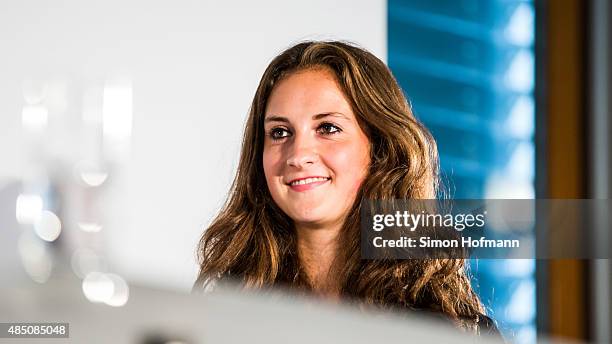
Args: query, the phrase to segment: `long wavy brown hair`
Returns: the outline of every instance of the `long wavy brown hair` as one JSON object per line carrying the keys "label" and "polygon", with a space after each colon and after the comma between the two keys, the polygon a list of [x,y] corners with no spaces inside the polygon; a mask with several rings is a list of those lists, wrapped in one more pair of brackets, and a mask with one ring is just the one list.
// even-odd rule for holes
{"label": "long wavy brown hair", "polygon": [[352,44],[335,41],[311,41],[297,44],[278,55],[265,70],[253,99],[246,125],[238,169],[225,205],[203,234],[198,247],[200,270],[194,289],[204,288],[220,281],[233,278],[249,288],[261,288],[285,286],[302,290],[312,290],[312,285],[298,260],[296,235],[292,221],[273,201],[265,179],[262,161],[264,142],[264,115],[268,99],[276,84],[292,73],[314,68],[325,68],[333,72],[341,89],[351,105],[359,124],[369,138],[371,155],[369,172],[344,223],[339,239],[339,251],[333,265],[334,276],[339,282],[341,295],[347,299],[370,305],[394,308],[424,309],[445,314],[463,328],[477,330],[478,317],[484,314],[484,309],[471,286],[464,259],[362,260],[360,256],[360,210],[362,201],[368,199],[434,199],[438,192],[439,168],[437,147],[430,133],[415,117],[397,82],[385,64],[372,54]]}

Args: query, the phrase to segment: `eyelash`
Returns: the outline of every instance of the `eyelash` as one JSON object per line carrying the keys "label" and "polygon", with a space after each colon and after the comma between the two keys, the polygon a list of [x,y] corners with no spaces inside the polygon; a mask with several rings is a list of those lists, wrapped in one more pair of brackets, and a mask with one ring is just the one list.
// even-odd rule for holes
{"label": "eyelash", "polygon": [[[327,128],[326,132],[322,133],[325,135],[334,135],[338,133],[342,132],[342,129],[336,125],[328,122],[325,122],[320,124],[317,128],[318,131],[322,128]],[[272,140],[277,141],[281,140],[289,136],[290,135],[279,137],[275,135],[280,131],[290,133],[288,132],[290,131],[285,128],[281,127],[274,127],[276,128],[272,128],[269,132],[268,135]],[[336,131],[330,131],[330,129],[334,129]]]}

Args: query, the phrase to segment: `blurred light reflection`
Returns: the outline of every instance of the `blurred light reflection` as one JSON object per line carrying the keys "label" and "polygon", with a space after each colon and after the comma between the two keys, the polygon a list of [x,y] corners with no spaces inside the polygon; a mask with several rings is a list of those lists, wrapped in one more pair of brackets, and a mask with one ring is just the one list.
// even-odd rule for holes
{"label": "blurred light reflection", "polygon": [[24,232],[20,237],[18,243],[18,251],[22,261],[25,271],[32,280],[38,283],[45,283],[50,277],[52,269],[52,260],[50,255],[44,242],[40,241],[29,232]]}
{"label": "blurred light reflection", "polygon": [[130,80],[123,80],[119,81],[107,82],[104,87],[103,96],[103,129],[104,149],[108,158],[115,159],[120,159],[126,155],[128,151],[132,128],[132,86]]}
{"label": "blurred light reflection", "polygon": [[535,109],[535,105],[532,98],[528,96],[520,96],[514,103],[506,121],[504,127],[507,128],[508,134],[515,138],[529,140],[533,137],[535,122],[535,117],[534,113]]}
{"label": "blurred light reflection", "polygon": [[129,288],[125,280],[119,276],[115,274],[107,274],[107,276],[113,283],[113,293],[111,297],[107,300],[105,302],[107,305],[115,307],[120,307],[126,304],[128,300],[129,296]]}
{"label": "blurred light reflection", "polygon": [[29,194],[21,194],[17,197],[16,204],[16,217],[17,221],[21,224],[34,224],[40,216],[43,208],[43,201],[41,197],[37,195]]}
{"label": "blurred light reflection", "polygon": [[90,272],[85,278],[82,283],[82,289],[84,294],[89,301],[96,303],[101,303],[105,302],[111,298],[113,294],[114,290],[113,281],[106,274],[99,272]]}
{"label": "blurred light reflection", "polygon": [[110,306],[117,307],[121,307],[127,303],[129,296],[129,288],[125,280],[121,277],[115,274],[98,272],[90,272],[85,278],[82,283],[82,289],[84,294],[89,301],[96,303],[104,303]]}
{"label": "blurred light reflection", "polygon": [[534,15],[532,6],[526,3],[522,3],[517,6],[512,15],[504,32],[505,37],[509,43],[520,46],[528,46],[533,43],[534,35]]}
{"label": "blurred light reflection", "polygon": [[92,233],[96,233],[101,231],[103,226],[100,224],[92,222],[78,222],[77,224],[80,229],[85,232]]}
{"label": "blurred light reflection", "polygon": [[534,58],[532,53],[528,50],[521,50],[515,55],[510,64],[510,65],[505,74],[505,84],[511,91],[527,93],[533,91],[534,81],[533,73],[534,71]]}
{"label": "blurred light reflection", "polygon": [[88,186],[92,187],[96,187],[101,185],[105,182],[108,177],[108,173],[94,163],[89,161],[80,161],[75,167],[76,173],[81,181]]}
{"label": "blurred light reflection", "polygon": [[72,254],[71,261],[71,266],[75,274],[80,278],[84,278],[90,273],[96,271],[100,272],[106,270],[106,265],[102,257],[92,250],[87,248],[82,248],[77,250]]}
{"label": "blurred light reflection", "polygon": [[41,214],[37,221],[35,222],[34,227],[36,233],[41,239],[46,241],[51,242],[55,241],[59,236],[61,232],[61,222],[59,218],[51,211],[45,210]]}

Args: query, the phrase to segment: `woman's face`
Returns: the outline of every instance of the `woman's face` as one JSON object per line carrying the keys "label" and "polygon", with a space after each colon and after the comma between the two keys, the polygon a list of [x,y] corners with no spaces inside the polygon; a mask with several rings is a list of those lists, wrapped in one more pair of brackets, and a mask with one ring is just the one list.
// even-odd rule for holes
{"label": "woman's face", "polygon": [[268,187],[274,201],[297,225],[317,227],[341,224],[353,204],[357,192],[367,173],[370,161],[369,140],[358,124],[352,109],[338,85],[331,71],[324,69],[312,69],[291,74],[278,83],[273,90],[268,101],[264,119],[265,137],[263,156],[263,165]]}

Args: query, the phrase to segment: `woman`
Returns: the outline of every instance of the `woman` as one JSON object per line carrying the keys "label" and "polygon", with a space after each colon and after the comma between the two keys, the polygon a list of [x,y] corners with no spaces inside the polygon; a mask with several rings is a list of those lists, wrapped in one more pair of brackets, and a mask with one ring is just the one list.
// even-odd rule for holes
{"label": "woman", "polygon": [[477,332],[494,327],[470,284],[465,268],[465,261],[460,259],[386,260],[360,260],[360,201],[367,199],[434,199],[438,186],[438,155],[434,140],[425,127],[416,120],[398,84],[386,66],[372,54],[350,44],[339,42],[304,42],[291,47],[273,60],[264,73],[253,100],[246,126],[238,170],[225,206],[203,235],[199,247],[201,266],[195,288],[203,288],[217,281],[233,278],[249,288],[285,286],[337,299],[357,300],[366,304],[392,308],[422,309],[444,314],[462,328]]}

